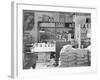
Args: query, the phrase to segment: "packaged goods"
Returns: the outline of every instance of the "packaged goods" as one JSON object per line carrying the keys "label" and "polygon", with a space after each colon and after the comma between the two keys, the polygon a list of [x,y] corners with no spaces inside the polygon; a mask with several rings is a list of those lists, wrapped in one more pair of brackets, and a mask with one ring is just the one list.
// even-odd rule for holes
{"label": "packaged goods", "polygon": [[[90,64],[90,55],[89,57],[90,53],[88,53],[88,51],[84,49],[78,49],[76,50],[71,48],[71,46],[67,46],[67,48],[65,47],[64,46],[61,52],[63,53],[60,53],[59,63],[59,67],[71,67],[84,66],[89,66]],[[69,50],[69,51],[68,52],[68,50]]]}

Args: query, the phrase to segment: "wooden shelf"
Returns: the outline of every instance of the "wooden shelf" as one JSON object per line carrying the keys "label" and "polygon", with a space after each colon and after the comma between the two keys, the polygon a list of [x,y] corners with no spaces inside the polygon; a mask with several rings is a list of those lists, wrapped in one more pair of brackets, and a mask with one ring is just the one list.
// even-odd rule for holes
{"label": "wooden shelf", "polygon": [[[61,32],[64,30],[65,31],[67,30],[67,32],[68,32],[73,35],[74,33],[71,33],[69,31],[73,31],[75,28],[73,25],[71,25],[73,27],[67,26],[65,27],[65,22],[63,22],[64,23],[64,27],[62,26],[60,27],[60,25],[58,24],[59,25],[59,27],[57,27],[56,23],[62,23],[62,22],[38,22],[38,26],[39,26],[39,42],[41,39],[40,39],[40,36],[43,33],[43,34],[49,33],[49,31],[46,32],[46,29],[51,31],[53,29],[55,33],[53,33],[55,35],[54,40],[58,40],[56,38],[57,33],[56,32],[60,31],[61,30]],[[44,25],[44,28],[43,25],[41,26],[41,23],[55,23],[55,26],[54,27],[51,26],[50,28],[50,25],[48,26],[48,25]],[[62,39],[58,41],[63,41],[63,42],[66,42]],[[69,24],[74,24],[70,22]],[[43,29],[43,32],[40,31]],[[50,34],[52,34],[52,32],[50,32]],[[62,34],[63,37],[65,36]],[[46,39],[43,39],[43,40],[46,40]],[[49,39],[49,40],[51,40]],[[47,27],[46,26],[47,26]],[[49,35],[48,35],[49,36]],[[67,40],[67,39],[66,40]]]}
{"label": "wooden shelf", "polygon": [[42,28],[57,28],[55,27],[39,27]]}

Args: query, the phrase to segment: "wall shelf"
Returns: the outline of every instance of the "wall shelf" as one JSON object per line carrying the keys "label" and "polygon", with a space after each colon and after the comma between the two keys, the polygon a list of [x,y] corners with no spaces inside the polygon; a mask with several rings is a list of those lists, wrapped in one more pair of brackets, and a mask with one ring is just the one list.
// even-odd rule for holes
{"label": "wall shelf", "polygon": [[[74,25],[76,24],[74,22],[71,23],[71,22],[68,22],[68,24],[71,24],[70,26],[67,25],[66,27],[65,24],[67,24],[67,23],[63,22],[64,26],[63,27],[61,27],[60,26],[58,27],[58,25],[55,24],[60,24],[61,22],[45,22],[44,21],[42,22],[42,21],[38,22],[39,42],[41,42],[41,40],[47,40],[48,39],[48,40],[55,40],[55,41],[57,40],[58,41],[58,40],[61,40],[61,42],[64,41],[64,40],[67,41],[67,38],[68,38],[68,34],[71,34],[71,36],[74,36],[75,33],[74,32],[75,32],[75,26]],[[48,26],[47,23],[49,23],[55,25],[54,27],[50,27],[50,25]],[[44,24],[44,26],[41,26],[42,23]],[[43,37],[45,37],[45,39]],[[46,23],[46,26],[45,23]],[[60,38],[61,35],[61,38]],[[59,36],[57,37],[57,36]],[[48,37],[46,38],[46,37]],[[45,26],[45,27],[44,27]],[[44,35],[44,36],[43,36]],[[42,36],[42,37],[41,37]],[[74,37],[73,37],[74,38]],[[59,39],[60,38],[60,39]],[[66,40],[65,39],[66,39]]]}

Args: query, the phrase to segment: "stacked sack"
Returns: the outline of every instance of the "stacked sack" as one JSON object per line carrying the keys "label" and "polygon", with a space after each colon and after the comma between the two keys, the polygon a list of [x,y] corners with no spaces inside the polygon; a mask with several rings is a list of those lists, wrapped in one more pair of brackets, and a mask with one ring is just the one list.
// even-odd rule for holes
{"label": "stacked sack", "polygon": [[60,59],[60,67],[66,67],[75,66],[76,62],[75,58],[76,59],[74,52],[72,55],[72,53],[69,55],[70,54],[66,55],[68,54],[64,55],[65,54],[59,55],[61,56]]}
{"label": "stacked sack", "polygon": [[90,62],[89,59],[90,59],[89,55],[88,50],[83,49],[79,49],[77,50],[76,61],[76,66],[90,66]]}
{"label": "stacked sack", "polygon": [[64,46],[62,49],[61,49],[59,61],[59,67],[70,67],[83,66],[89,66],[90,64],[90,56],[89,58],[90,53],[88,53],[88,50],[82,49],[75,49],[71,47],[73,46],[69,45]]}
{"label": "stacked sack", "polygon": [[59,61],[59,66],[62,67],[66,67],[75,66],[76,62],[76,56],[75,49],[73,49],[71,45],[67,45],[65,46],[61,49]]}

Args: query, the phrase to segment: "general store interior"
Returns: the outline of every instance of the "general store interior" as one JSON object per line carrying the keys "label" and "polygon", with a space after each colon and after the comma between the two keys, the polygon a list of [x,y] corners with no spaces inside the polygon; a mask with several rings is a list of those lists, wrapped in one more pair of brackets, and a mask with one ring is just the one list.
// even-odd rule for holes
{"label": "general store interior", "polygon": [[43,68],[68,67],[75,67],[86,66],[90,66],[91,64],[91,49],[90,51],[91,43],[91,14],[89,13],[68,12],[61,12],[43,11],[39,11],[23,10],[23,69],[28,69],[32,68],[34,69]]}

